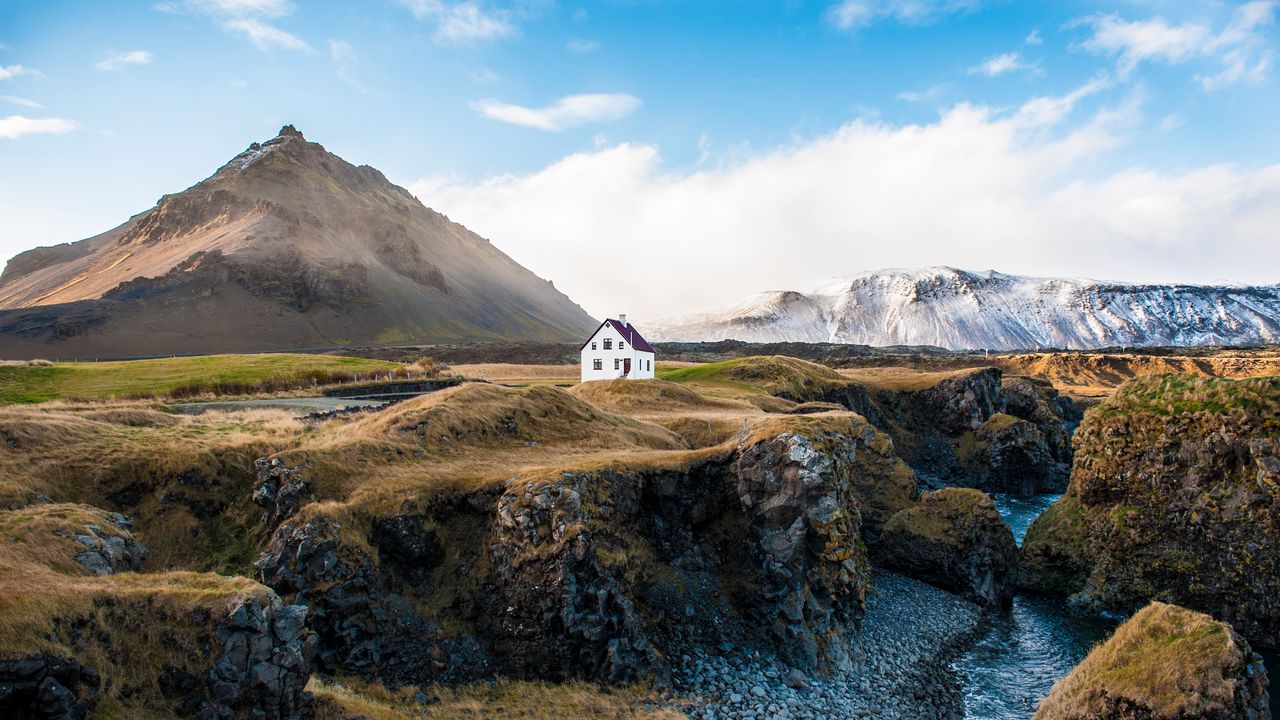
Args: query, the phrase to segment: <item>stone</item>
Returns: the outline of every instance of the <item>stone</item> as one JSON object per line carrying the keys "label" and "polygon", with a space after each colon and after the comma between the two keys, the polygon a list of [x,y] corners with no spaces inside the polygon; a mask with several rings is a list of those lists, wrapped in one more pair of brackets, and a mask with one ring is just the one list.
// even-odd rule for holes
{"label": "stone", "polygon": [[917,506],[900,512],[887,523],[875,548],[876,560],[916,578],[954,592],[985,606],[1005,607],[1011,603],[1016,583],[1017,549],[1010,529],[1000,516],[989,496],[977,490],[962,488],[945,488],[925,494]]}

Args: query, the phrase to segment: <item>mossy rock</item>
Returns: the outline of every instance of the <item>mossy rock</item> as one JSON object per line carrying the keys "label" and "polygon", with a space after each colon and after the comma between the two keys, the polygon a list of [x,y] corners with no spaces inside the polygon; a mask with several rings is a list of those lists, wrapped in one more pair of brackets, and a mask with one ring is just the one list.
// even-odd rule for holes
{"label": "mossy rock", "polygon": [[1261,659],[1231,627],[1204,614],[1155,601],[1120,626],[1108,641],[1098,646],[1066,677],[1057,683],[1040,705],[1033,720],[1230,720],[1269,717],[1267,677]]}

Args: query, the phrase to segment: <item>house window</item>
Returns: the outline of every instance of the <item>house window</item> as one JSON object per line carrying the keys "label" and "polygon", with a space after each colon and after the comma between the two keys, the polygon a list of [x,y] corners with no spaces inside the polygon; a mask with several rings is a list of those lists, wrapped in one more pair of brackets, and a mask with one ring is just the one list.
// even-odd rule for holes
{"label": "house window", "polygon": [[620,367],[620,359],[616,358],[614,360],[614,369],[619,371]]}
{"label": "house window", "polygon": [[625,342],[620,340],[619,345],[619,350],[625,350]]}
{"label": "house window", "polygon": [[646,361],[646,370],[652,371],[652,361],[650,360],[651,361]]}
{"label": "house window", "polygon": [[603,368],[602,359],[593,359],[593,370],[602,370]]}
{"label": "house window", "polygon": [[612,339],[607,338],[603,340],[603,350],[612,350]]}
{"label": "house window", "polygon": [[595,341],[591,341],[591,348],[593,351],[597,349],[597,344]]}

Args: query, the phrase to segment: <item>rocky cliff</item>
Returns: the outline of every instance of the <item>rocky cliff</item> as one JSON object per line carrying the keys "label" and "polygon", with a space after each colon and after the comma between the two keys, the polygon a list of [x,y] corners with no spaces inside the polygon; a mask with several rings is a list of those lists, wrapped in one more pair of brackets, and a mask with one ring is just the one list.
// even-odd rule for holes
{"label": "rocky cliff", "polygon": [[[317,662],[329,672],[376,672],[384,681],[417,682],[489,674],[556,679],[582,677],[614,682],[668,677],[670,658],[664,651],[695,640],[710,645],[727,639],[771,648],[794,667],[812,673],[851,668],[856,661],[848,642],[856,633],[870,579],[863,533],[862,507],[893,503],[864,496],[909,474],[892,454],[888,439],[854,415],[789,419],[754,425],[732,444],[631,464],[538,472],[463,492],[436,493],[379,510],[369,507],[344,520],[327,517],[323,503],[306,505],[280,523],[258,565],[261,580],[292,601],[311,606],[320,640]],[[260,463],[260,487],[279,486],[280,471],[298,458],[291,452],[289,464]],[[514,419],[507,432],[536,443],[534,428]],[[503,391],[497,402],[517,405],[525,391]],[[295,479],[317,472],[298,464]],[[310,457],[322,469],[323,451]]]}
{"label": "rocky cliff", "polygon": [[1227,624],[1215,621],[1211,616],[1155,601],[1120,626],[1109,640],[1095,648],[1068,676],[1058,682],[1039,706],[1032,720],[1239,720],[1265,720],[1270,718],[1268,680],[1261,657],[1254,653],[1247,642]]}
{"label": "rocky cliff", "polygon": [[1128,613],[1154,598],[1169,600],[1228,621],[1256,646],[1275,647],[1280,641],[1280,425],[1275,421],[1280,404],[1280,380],[1273,378],[1234,380],[1163,376],[1130,381],[1111,399],[1088,412],[1075,438],[1076,458],[1069,491],[1032,525],[1021,550],[1022,585],[1043,592],[1070,594],[1073,603],[1082,607]]}

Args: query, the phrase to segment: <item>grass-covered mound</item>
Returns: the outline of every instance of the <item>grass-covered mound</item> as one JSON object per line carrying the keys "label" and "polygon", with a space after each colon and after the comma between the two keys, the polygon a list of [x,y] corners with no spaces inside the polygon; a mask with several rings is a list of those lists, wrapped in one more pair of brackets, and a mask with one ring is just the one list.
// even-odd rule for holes
{"label": "grass-covered mound", "polygon": [[659,368],[658,375],[661,380],[745,394],[761,393],[800,400],[816,400],[828,390],[842,388],[849,383],[836,371],[823,365],[784,356],[758,356],[712,363],[672,368]]}
{"label": "grass-covered mound", "polygon": [[46,364],[0,364],[0,404],[46,402],[56,400],[95,400],[113,398],[185,397],[270,392],[405,373],[405,366],[399,363],[341,356],[281,353],[277,354],[221,355],[101,362],[61,362]]}
{"label": "grass-covered mound", "polygon": [[[224,643],[237,633],[264,646],[258,655],[264,660],[292,651],[299,664],[286,703],[295,702],[306,671],[299,635],[278,642],[271,633],[269,620],[280,608],[273,592],[247,578],[188,572],[140,573],[125,571],[113,573],[109,563],[99,563],[100,576],[84,561],[85,551],[108,539],[133,545],[131,534],[117,526],[124,520],[94,507],[61,504],[0,511],[0,689],[0,714],[9,717],[80,717],[87,710],[93,718],[162,718],[190,715],[209,702],[248,713],[245,703],[267,702],[266,694],[249,700],[247,668],[228,665],[226,692],[214,699],[212,670],[224,655]],[[231,618],[233,614],[252,604],[259,624],[255,629]],[[273,704],[283,696],[270,696]]]}
{"label": "grass-covered mound", "polygon": [[923,494],[919,502],[896,513],[885,523],[875,549],[876,558],[883,563],[924,581],[955,592],[983,605],[1006,605],[1012,600],[1017,551],[1011,531],[999,514],[991,498],[983,492],[967,488],[945,488]]}
{"label": "grass-covered mound", "polygon": [[1206,612],[1231,623],[1257,646],[1280,645],[1280,419],[1280,378],[1234,379],[1163,376],[1140,378],[1125,384],[1108,400],[1089,411],[1075,437],[1076,459],[1068,492],[1030,527],[1022,549],[1022,584],[1037,591],[1070,594],[1075,605],[1127,613],[1156,598]]}
{"label": "grass-covered mound", "polygon": [[575,386],[569,391],[574,395],[598,407],[613,412],[648,413],[681,412],[733,408],[741,407],[735,403],[705,397],[690,389],[679,384],[663,380],[618,380],[585,382]]}
{"label": "grass-covered mound", "polygon": [[266,539],[251,499],[255,459],[288,446],[304,433],[304,425],[281,411],[262,410],[183,416],[166,413],[161,405],[136,403],[57,404],[0,407],[0,510],[47,502],[83,504],[123,512],[136,520],[134,533],[151,550],[150,567],[157,570],[174,568],[246,573]]}
{"label": "grass-covered mound", "polygon": [[1095,648],[1067,677],[1057,683],[1036,712],[1033,720],[1233,720],[1263,716],[1268,712],[1266,679],[1261,660],[1231,627],[1204,614],[1155,601],[1120,626],[1109,640]]}

